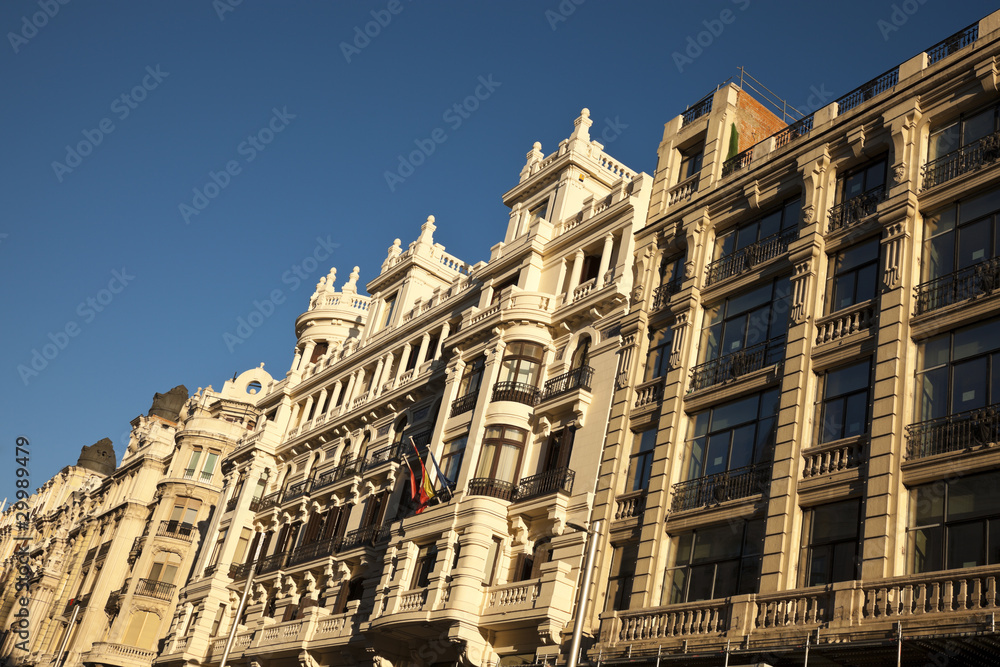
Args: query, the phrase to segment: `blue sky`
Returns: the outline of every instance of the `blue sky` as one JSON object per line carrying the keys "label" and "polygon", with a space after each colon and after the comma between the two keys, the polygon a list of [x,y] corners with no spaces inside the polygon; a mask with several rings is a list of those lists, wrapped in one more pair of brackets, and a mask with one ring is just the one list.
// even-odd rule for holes
{"label": "blue sky", "polygon": [[[3,153],[0,162],[4,207],[0,222],[0,444],[3,454],[0,496],[13,494],[14,439],[21,434],[32,442],[31,478],[34,487],[77,458],[81,447],[111,436],[120,460],[131,418],[148,410],[153,394],[183,383],[191,392],[259,364],[281,379],[291,362],[295,318],[304,310],[318,278],[335,265],[341,285],[355,264],[361,267],[361,284],[374,277],[394,237],[408,245],[429,213],[437,217],[436,241],[470,264],[485,259],[508,223],[500,195],[514,185],[534,140],[549,154],[570,132],[581,107],[591,108],[595,138],[608,127],[606,151],[635,169],[652,173],[663,125],[743,67],[797,108],[836,98],[998,8],[984,1],[765,3],[759,0],[716,0],[695,3],[574,1],[434,2],[411,0],[352,2],[217,0],[150,2],[7,0],[0,7]],[[277,289],[284,300],[245,341],[227,345],[224,337]],[[423,145],[425,154],[411,172],[399,162]],[[472,112],[453,109],[478,92]],[[320,267],[303,259],[330,254]]]}

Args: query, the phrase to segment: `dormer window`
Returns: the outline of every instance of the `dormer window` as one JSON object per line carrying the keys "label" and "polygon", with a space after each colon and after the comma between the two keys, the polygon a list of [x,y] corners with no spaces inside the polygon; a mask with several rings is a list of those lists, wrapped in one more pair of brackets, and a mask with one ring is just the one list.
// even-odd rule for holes
{"label": "dormer window", "polygon": [[376,330],[381,330],[388,326],[392,320],[393,315],[396,303],[397,294],[394,294],[385,298],[383,303],[382,314]]}
{"label": "dormer window", "polygon": [[681,182],[700,173],[703,163],[704,152],[702,144],[699,144],[686,150],[681,150],[681,159],[679,172],[679,176],[677,182]]}
{"label": "dormer window", "polygon": [[545,220],[548,212],[548,200],[530,209],[529,214],[528,227],[540,220]]}

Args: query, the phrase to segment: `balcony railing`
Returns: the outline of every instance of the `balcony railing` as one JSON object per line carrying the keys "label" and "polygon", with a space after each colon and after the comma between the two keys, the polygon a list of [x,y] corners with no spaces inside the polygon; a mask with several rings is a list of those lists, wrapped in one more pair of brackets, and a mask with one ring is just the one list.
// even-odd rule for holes
{"label": "balcony railing", "polygon": [[787,251],[789,245],[798,235],[798,229],[790,229],[770,236],[735,252],[720,258],[707,266],[706,286],[748,271],[760,263],[770,260],[783,254]]}
{"label": "balcony railing", "polygon": [[841,115],[867,101],[887,91],[898,83],[899,66],[862,85],[836,101],[838,106],[837,114]]}
{"label": "balcony railing", "polygon": [[288,502],[304,496],[308,493],[311,480],[305,480],[289,487],[282,498],[282,503]]}
{"label": "balcony railing", "polygon": [[478,391],[465,394],[465,395],[454,400],[451,407],[451,411],[450,415],[453,417],[466,412],[473,410],[475,407],[478,396]]}
{"label": "balcony railing", "polygon": [[809,115],[783,128],[773,135],[775,142],[774,148],[776,150],[786,145],[795,139],[806,135],[812,130],[814,117]]}
{"label": "balcony railing", "polygon": [[754,146],[751,147],[736,155],[728,159],[723,163],[722,174],[722,179],[736,172],[751,164]]}
{"label": "balcony railing", "polygon": [[575,390],[580,389],[591,391],[591,386],[594,370],[591,366],[581,366],[559,376],[550,379],[545,382],[541,395],[540,401],[544,401]]}
{"label": "balcony railing", "polygon": [[388,539],[390,535],[390,525],[386,524],[382,526],[370,526],[351,531],[344,535],[339,544],[336,544],[336,551],[340,552],[361,546],[373,546]]}
{"label": "balcony railing", "polygon": [[503,381],[495,384],[492,399],[494,402],[499,401],[510,401],[522,403],[531,406],[538,404],[539,389],[533,385],[527,383],[512,381]]}
{"label": "balcony railing", "polygon": [[704,115],[710,112],[712,108],[713,96],[709,96],[688,109],[682,114],[682,128]]}
{"label": "balcony railing", "polygon": [[770,463],[761,463],[674,484],[671,511],[680,511],[747,497],[763,492],[769,482],[771,469]]}
{"label": "balcony railing", "polygon": [[979,33],[979,23],[977,22],[929,48],[926,52],[928,57],[928,65],[931,65],[973,43],[978,39]]}
{"label": "balcony railing", "polygon": [[189,542],[193,540],[193,528],[192,524],[172,520],[170,521],[161,521],[157,534],[159,536],[170,537],[187,541]]}
{"label": "balcony railing", "polygon": [[176,588],[175,584],[147,579],[139,579],[135,589],[134,594],[161,600],[170,600]]}
{"label": "balcony railing", "polygon": [[337,469],[333,469],[325,472],[318,477],[314,482],[312,488],[312,493],[315,495],[318,491],[334,484],[337,480],[336,475]]}
{"label": "balcony railing", "polygon": [[745,348],[735,353],[723,356],[696,366],[691,371],[691,390],[695,391],[736,379],[742,376],[765,368],[781,361],[784,356],[785,339],[782,337],[769,340],[759,344]]}
{"label": "balcony railing", "polygon": [[189,479],[197,479],[201,482],[206,484],[211,483],[214,475],[214,472],[199,471],[189,468],[184,470],[184,478]]}
{"label": "balcony railing", "polygon": [[64,615],[69,616],[72,612],[73,608],[78,606],[82,609],[86,609],[91,597],[90,593],[77,598],[70,599],[65,609]]}
{"label": "balcony railing", "polygon": [[625,520],[638,517],[643,514],[645,507],[646,491],[642,489],[638,490],[616,496],[615,500],[616,504],[616,510],[614,516],[614,520]]}
{"label": "balcony railing", "polygon": [[916,459],[948,452],[960,451],[971,447],[1000,442],[1000,404],[995,404],[986,407],[909,425],[907,429],[908,459]]}
{"label": "balcony railing", "polygon": [[251,500],[249,507],[250,512],[259,512],[263,504],[262,498],[256,497]]}
{"label": "balcony railing", "polygon": [[210,577],[215,574],[218,568],[217,564],[212,564],[205,567],[203,573],[203,577]]}
{"label": "balcony railing", "polygon": [[342,462],[332,470],[335,481],[339,481],[356,475],[360,474],[364,463],[363,459],[354,458],[346,461]]}
{"label": "balcony railing", "polygon": [[312,561],[324,557],[331,555],[336,551],[336,543],[339,538],[335,537],[330,538],[311,543],[300,547],[291,553],[288,560],[288,565],[291,566]]}
{"label": "balcony railing", "polygon": [[228,576],[235,581],[237,581],[246,578],[253,563],[250,562],[246,563],[231,563],[228,573]]}
{"label": "balcony railing", "polygon": [[225,511],[228,512],[233,511],[236,507],[238,503],[239,497],[235,496],[228,500],[225,507]]}
{"label": "balcony railing", "polygon": [[916,306],[916,314],[918,315],[970,299],[990,294],[1000,288],[1000,256],[988,260],[919,285],[915,288]]}
{"label": "balcony railing", "polygon": [[283,551],[260,559],[260,564],[258,570],[259,574],[265,574],[276,571],[285,566],[288,553],[289,552]]}
{"label": "balcony railing", "polygon": [[877,186],[830,209],[828,231],[832,232],[840,229],[849,227],[874,214],[879,203],[884,201],[887,192],[885,186]]}
{"label": "balcony railing", "polygon": [[260,505],[258,511],[265,511],[274,508],[280,504],[281,492],[277,491],[265,497],[260,501]]}
{"label": "balcony railing", "polygon": [[1000,158],[1000,132],[996,132],[964,146],[925,164],[922,169],[922,189],[926,189],[946,182],[968,172],[974,171],[995,164]]}
{"label": "balcony railing", "polygon": [[546,471],[536,475],[524,478],[517,485],[514,498],[516,502],[523,501],[555,493],[571,494],[575,477],[575,471],[565,467]]}
{"label": "balcony railing", "polygon": [[513,483],[491,478],[475,478],[469,481],[469,494],[491,497],[507,501],[512,501],[515,496],[517,487]]}
{"label": "balcony railing", "polygon": [[400,461],[404,452],[404,443],[401,441],[376,450],[369,454],[364,466],[366,470],[372,468],[376,467],[390,461]]}
{"label": "balcony railing", "polygon": [[667,306],[671,297],[680,291],[682,287],[684,279],[684,275],[679,275],[674,277],[668,282],[656,288],[653,295],[653,301],[652,310],[659,310]]}
{"label": "balcony railing", "polygon": [[638,408],[648,405],[658,404],[661,402],[665,380],[664,376],[661,376],[645,382],[635,387],[635,394],[636,396],[635,407]]}

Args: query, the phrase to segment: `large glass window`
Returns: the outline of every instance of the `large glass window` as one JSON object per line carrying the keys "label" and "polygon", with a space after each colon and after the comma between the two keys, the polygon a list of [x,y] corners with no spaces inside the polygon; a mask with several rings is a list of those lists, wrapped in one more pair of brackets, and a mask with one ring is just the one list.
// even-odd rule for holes
{"label": "large glass window", "polygon": [[763,240],[789,232],[797,227],[800,216],[800,202],[797,198],[788,202],[781,207],[738,227],[719,234],[716,239],[714,256],[716,260],[742,250]]}
{"label": "large glass window", "polygon": [[540,366],[542,361],[543,349],[541,345],[523,342],[513,342],[507,346],[503,358],[500,376],[500,382],[516,382],[534,386],[537,382]]}
{"label": "large glass window", "polygon": [[633,452],[629,461],[628,479],[630,484],[629,492],[643,490],[647,490],[651,474],[657,431],[655,428],[633,434]]}
{"label": "large glass window", "polygon": [[702,144],[699,144],[691,148],[681,152],[681,158],[678,182],[683,181],[699,173],[702,168],[704,152]]}
{"label": "large glass window", "polygon": [[673,329],[668,326],[651,331],[649,335],[649,347],[644,372],[644,382],[664,376],[668,372],[673,336]]}
{"label": "large glass window", "polygon": [[845,172],[838,178],[836,198],[838,203],[842,203],[874,190],[881,190],[885,183],[887,160],[883,157],[858,167],[854,168]]}
{"label": "large glass window", "polygon": [[724,356],[731,355],[769,340],[767,358],[762,365],[774,363],[782,358],[784,353],[784,337],[787,331],[791,295],[790,282],[787,277],[782,277],[706,308],[705,323],[701,338],[701,362],[708,362]]}
{"label": "large glass window", "polygon": [[908,540],[908,562],[910,572],[915,573],[970,567],[1000,563],[1000,471],[990,471],[923,485],[911,489]]}
{"label": "large glass window", "polygon": [[929,152],[928,159],[933,160],[981,139],[997,130],[997,106],[965,115],[956,121],[933,131],[930,136]]}
{"label": "large glass window", "polygon": [[661,604],[672,604],[705,600],[756,592],[759,584],[764,533],[764,519],[749,521],[732,521],[724,525],[709,527],[671,537],[668,569],[665,573]]}
{"label": "large glass window", "polygon": [[615,547],[612,557],[611,570],[608,587],[607,610],[622,611],[629,609],[633,587],[636,563],[638,559],[638,544],[629,544]]}
{"label": "large glass window", "polygon": [[436,563],[438,550],[436,542],[431,544],[420,546],[418,552],[414,565],[410,589],[422,588],[429,585],[430,576],[434,569]]}
{"label": "large glass window", "polygon": [[461,466],[467,442],[467,435],[445,443],[441,458],[441,471],[451,484],[455,483],[461,470]]}
{"label": "large glass window", "polygon": [[878,236],[850,247],[830,257],[830,265],[828,281],[827,312],[832,313],[872,299],[877,295],[878,279],[878,266],[880,243]]}
{"label": "large glass window", "polygon": [[458,396],[461,397],[478,393],[482,381],[485,364],[485,357],[479,356],[468,363],[465,367],[458,391]]}
{"label": "large glass window", "polygon": [[922,281],[926,282],[987,261],[1000,255],[1000,190],[994,190],[973,198],[962,201],[924,216],[924,229]]}
{"label": "large glass window", "polygon": [[694,437],[689,443],[688,454],[687,479],[694,479],[748,466],[756,462],[768,461],[772,458],[780,396],[778,388],[767,391],[709,409],[693,416],[692,430]]}
{"label": "large glass window", "polygon": [[808,536],[806,548],[806,586],[826,585],[835,582],[852,580],[856,578],[860,520],[860,501],[855,499],[814,507],[804,515],[804,523],[803,534]]}
{"label": "large glass window", "polygon": [[510,483],[514,483],[517,479],[520,463],[521,454],[527,437],[527,430],[511,426],[488,426],[485,433],[482,451],[476,473],[476,477],[480,479],[491,479]]}
{"label": "large glass window", "polygon": [[823,389],[820,416],[820,442],[823,443],[854,436],[867,432],[870,379],[870,359],[865,361],[827,372],[823,377]]}
{"label": "large glass window", "polygon": [[1000,319],[993,319],[933,337],[922,342],[918,347],[916,380],[917,390],[916,421],[930,420],[1000,403],[1000,336],[996,335],[1000,327]]}

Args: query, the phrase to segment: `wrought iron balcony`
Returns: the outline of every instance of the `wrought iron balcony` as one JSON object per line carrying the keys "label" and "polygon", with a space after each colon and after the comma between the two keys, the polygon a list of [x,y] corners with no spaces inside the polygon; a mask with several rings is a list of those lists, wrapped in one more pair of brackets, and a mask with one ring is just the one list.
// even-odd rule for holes
{"label": "wrought iron balcony", "polygon": [[945,57],[954,53],[970,45],[978,39],[979,33],[979,22],[972,25],[936,44],[926,51],[928,58],[928,66],[934,64]]}
{"label": "wrought iron balcony", "polygon": [[265,574],[276,571],[285,566],[288,553],[289,552],[283,551],[260,559],[258,571],[261,574]]}
{"label": "wrought iron balcony", "polygon": [[716,474],[674,484],[671,507],[671,511],[680,511],[747,497],[764,492],[770,480],[771,464],[767,462],[743,467]]}
{"label": "wrought iron balcony", "polygon": [[193,540],[193,536],[194,528],[192,524],[172,520],[170,521],[161,521],[157,534],[159,536],[169,537],[183,540],[189,542]]}
{"label": "wrought iron balcony", "polygon": [[236,507],[238,503],[239,498],[238,495],[233,497],[226,503],[225,510],[227,512],[233,511]]}
{"label": "wrought iron balcony", "polygon": [[217,570],[217,564],[213,564],[205,567],[203,573],[203,577],[209,577],[213,575]]}
{"label": "wrought iron balcony", "polygon": [[250,512],[257,512],[261,509],[263,502],[262,498],[256,497],[251,500],[249,507]]}
{"label": "wrought iron balcony", "polygon": [[72,612],[73,608],[79,606],[81,610],[86,609],[91,597],[91,593],[89,593],[77,598],[70,599],[65,609],[64,615],[69,616]]}
{"label": "wrought iron balcony", "polygon": [[750,164],[752,160],[753,146],[728,159],[723,164],[722,179],[742,169]]}
{"label": "wrought iron balcony", "polygon": [[492,399],[494,402],[499,401],[511,401],[533,406],[538,403],[539,396],[539,392],[538,388],[531,384],[513,381],[503,381],[495,384]]}
{"label": "wrought iron balcony", "polygon": [[315,480],[311,491],[315,494],[315,493],[335,483],[337,480],[335,473],[338,472],[334,469],[323,473]]}
{"label": "wrought iron balcony", "polygon": [[308,562],[331,555],[336,552],[336,543],[339,538],[335,537],[325,539],[301,546],[292,552],[288,560],[288,565],[290,566]]}
{"label": "wrought iron balcony", "polygon": [[946,182],[963,174],[994,165],[1000,158],[1000,132],[996,132],[964,146],[925,164],[922,169],[923,178],[922,183],[922,189],[926,189]]}
{"label": "wrought iron balcony", "polygon": [[365,469],[370,469],[391,461],[398,461],[403,457],[405,443],[401,441],[391,445],[381,448],[370,453],[364,465]]}
{"label": "wrought iron balcony", "polygon": [[276,507],[280,504],[281,492],[280,490],[262,498],[256,511],[265,511]]}
{"label": "wrought iron balcony", "polygon": [[788,246],[798,235],[798,229],[789,229],[762,239],[755,243],[723,257],[709,264],[707,268],[706,286],[749,271],[759,264],[779,256],[787,252]]}
{"label": "wrought iron balcony", "polygon": [[250,562],[246,563],[231,563],[228,573],[228,576],[235,581],[241,580],[246,578],[253,563]]}
{"label": "wrought iron balcony", "polygon": [[842,115],[866,101],[886,92],[895,86],[898,82],[899,66],[881,75],[850,92],[836,101],[838,106],[837,115]]}
{"label": "wrought iron balcony", "polygon": [[336,551],[341,552],[361,546],[373,546],[381,542],[388,540],[390,533],[390,525],[386,524],[382,526],[370,526],[347,532],[336,546]]}
{"label": "wrought iron balcony", "polygon": [[454,417],[460,414],[473,410],[475,407],[478,396],[478,389],[477,391],[468,393],[463,396],[456,399],[452,402],[450,416]]}
{"label": "wrought iron balcony", "polygon": [[311,480],[305,480],[289,486],[282,499],[282,503],[288,502],[304,496],[308,493]]}
{"label": "wrought iron balcony", "polygon": [[555,493],[571,494],[575,477],[575,471],[566,467],[546,471],[542,473],[521,479],[516,488],[514,499],[517,502],[523,501]]}
{"label": "wrought iron balcony", "polygon": [[363,459],[355,458],[342,462],[332,471],[335,481],[339,481],[361,473],[364,463]]}
{"label": "wrought iron balcony", "polygon": [[685,276],[681,275],[674,277],[668,282],[656,288],[653,294],[653,301],[652,310],[659,310],[667,306],[671,297],[681,290]]}
{"label": "wrought iron balcony", "polygon": [[921,314],[970,299],[990,294],[1000,288],[1000,257],[995,257],[986,261],[954,272],[919,285],[915,288],[916,306],[916,315]]}
{"label": "wrought iron balcony", "polygon": [[711,94],[710,96],[690,107],[682,115],[682,128],[699,118],[710,112],[712,108],[713,98]]}
{"label": "wrought iron balcony", "polygon": [[139,579],[133,594],[168,601],[172,598],[176,586],[170,583],[146,579]]}
{"label": "wrought iron balcony", "polygon": [[471,495],[477,495],[491,497],[507,501],[512,501],[515,496],[517,487],[512,483],[492,478],[475,478],[469,481],[468,493]]}
{"label": "wrought iron balcony", "polygon": [[888,190],[883,186],[877,186],[830,209],[828,232],[832,232],[840,229],[849,227],[874,214],[879,203],[885,199]]}
{"label": "wrought iron balcony", "polygon": [[723,356],[696,366],[691,371],[691,390],[695,391],[713,386],[765,368],[781,361],[784,357],[785,339],[782,337],[769,340],[759,344],[745,348],[735,353]]}
{"label": "wrought iron balcony", "polygon": [[917,459],[948,452],[960,451],[968,448],[1000,442],[1000,404],[995,404],[986,407],[909,425],[907,429],[907,459]]}
{"label": "wrought iron balcony", "polygon": [[141,553],[144,542],[144,536],[140,536],[135,538],[127,558],[127,562],[132,565]]}
{"label": "wrought iron balcony", "polygon": [[550,379],[545,382],[541,395],[540,401],[544,401],[577,389],[583,389],[590,392],[594,371],[592,367],[588,366],[582,366],[559,376]]}

